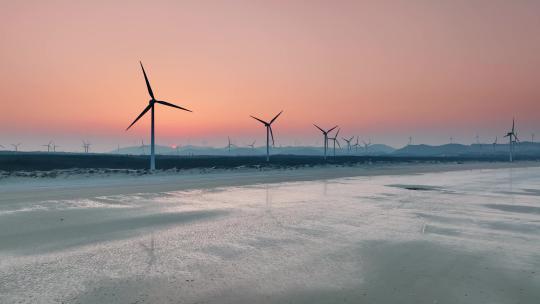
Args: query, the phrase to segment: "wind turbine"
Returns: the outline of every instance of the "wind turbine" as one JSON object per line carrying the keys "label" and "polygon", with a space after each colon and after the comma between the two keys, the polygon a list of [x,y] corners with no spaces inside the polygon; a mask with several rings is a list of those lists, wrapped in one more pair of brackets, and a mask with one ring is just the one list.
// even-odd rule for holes
{"label": "wind turbine", "polygon": [[49,143],[45,145],[43,145],[41,146],[47,147],[47,152],[50,152],[52,144],[52,141],[49,141]]}
{"label": "wind turbine", "polygon": [[339,147],[341,150],[341,147],[338,139],[338,135],[340,131],[340,129],[339,127],[334,137],[332,138],[328,138],[328,139],[333,141],[333,155],[335,158],[336,154],[336,142]]}
{"label": "wind turbine", "polygon": [[355,152],[358,153],[359,141],[359,136],[356,137],[356,142],[353,146],[355,147]]}
{"label": "wind turbine", "polygon": [[409,146],[412,145],[413,140],[412,136],[409,136],[408,144]]}
{"label": "wind turbine", "polygon": [[321,128],[315,124],[313,125],[320,130],[323,134],[324,138],[324,157],[325,161],[327,157],[328,139],[328,133],[329,133],[334,130],[334,129],[338,127],[337,125],[330,129],[326,131]]}
{"label": "wind turbine", "polygon": [[493,151],[495,152],[498,139],[497,135],[496,137],[492,145],[493,145]]}
{"label": "wind turbine", "polygon": [[15,152],[18,152],[18,148],[21,144],[22,143],[19,143],[15,144],[11,144],[14,148]]}
{"label": "wind turbine", "polygon": [[83,140],[82,143],[83,141],[83,148],[85,153],[89,153],[90,145],[91,145],[90,143]]}
{"label": "wind turbine", "polygon": [[455,138],[451,137],[450,138],[450,144],[453,144],[453,139]]}
{"label": "wind turbine", "polygon": [[53,146],[53,152],[56,152],[56,148],[59,147],[61,147],[53,143],[52,148]]}
{"label": "wind turbine", "polygon": [[256,140],[255,140],[250,144],[248,144],[248,147],[251,147],[253,150],[255,147]]}
{"label": "wind turbine", "polygon": [[148,105],[131,124],[126,130],[126,131],[130,129],[145,113],[151,110],[151,149],[150,166],[150,170],[155,170],[155,134],[154,129],[155,131],[154,122],[154,109],[156,103],[175,108],[190,112],[192,111],[165,101],[156,100],[152,90],[147,76],[143,67],[142,62],[140,62],[141,68],[143,72],[148,91],[151,98]]}
{"label": "wind turbine", "polygon": [[534,143],[534,139],[535,135],[533,132],[531,135],[531,143]]}
{"label": "wind turbine", "polygon": [[269,122],[264,121],[256,117],[252,116],[249,116],[252,118],[262,123],[266,128],[266,142],[267,142],[266,146],[267,150],[267,155],[266,160],[268,163],[269,159],[269,140],[271,135],[272,141],[272,145],[274,145],[274,139],[273,132],[271,126],[274,121],[284,112],[282,111],[281,111]]}
{"label": "wind turbine", "polygon": [[226,146],[228,149],[229,154],[231,151],[231,147],[233,147],[233,145],[229,136],[228,137],[228,145]]}
{"label": "wind turbine", "polygon": [[343,137],[342,138],[345,142],[346,140],[347,145],[347,149],[348,153],[350,152],[351,148],[351,141],[353,140],[354,136],[350,137],[349,139],[347,139]]}
{"label": "wind turbine", "polygon": [[[513,119],[511,131],[507,133],[504,137],[509,137],[509,161],[512,162],[513,160],[513,146],[515,142],[519,142],[519,140],[517,137],[515,130],[515,123],[514,119]],[[513,139],[514,137],[514,141]]]}
{"label": "wind turbine", "polygon": [[140,147],[142,151],[142,155],[145,155],[145,149],[146,145],[144,144],[144,140],[141,140],[141,145]]}
{"label": "wind turbine", "polygon": [[367,142],[363,141],[362,142],[364,145],[365,153],[367,154],[369,146],[371,145],[371,139],[368,139],[370,140],[366,143]]}

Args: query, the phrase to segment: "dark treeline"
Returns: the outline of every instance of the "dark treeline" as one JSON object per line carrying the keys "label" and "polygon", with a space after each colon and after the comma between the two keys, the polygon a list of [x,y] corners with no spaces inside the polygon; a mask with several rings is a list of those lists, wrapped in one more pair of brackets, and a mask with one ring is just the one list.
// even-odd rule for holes
{"label": "dark treeline", "polygon": [[[312,166],[325,164],[344,165],[367,163],[396,163],[419,162],[431,162],[492,161],[508,161],[508,157],[504,155],[482,156],[440,156],[423,157],[401,156],[344,156],[330,157],[325,161],[322,156],[278,155],[272,155],[269,164],[265,160],[265,156],[173,156],[157,155],[157,169],[172,169],[213,168],[224,169],[242,166],[249,167],[287,167]],[[73,169],[77,168],[86,169],[92,168],[125,169],[148,169],[148,156],[142,155],[83,154],[71,153],[20,153],[0,153],[0,170],[7,171],[47,171],[57,169]],[[524,156],[517,155],[515,160],[540,160],[540,156]]]}

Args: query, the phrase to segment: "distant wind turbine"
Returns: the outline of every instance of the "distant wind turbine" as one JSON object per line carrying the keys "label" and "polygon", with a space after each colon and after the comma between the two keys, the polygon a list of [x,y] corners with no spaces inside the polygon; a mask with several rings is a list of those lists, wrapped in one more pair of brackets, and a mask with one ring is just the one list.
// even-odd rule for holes
{"label": "distant wind turbine", "polygon": [[369,152],[368,151],[368,149],[371,144],[371,139],[369,139],[368,142],[362,141],[362,142],[364,145],[365,153]]}
{"label": "distant wind turbine", "polygon": [[498,139],[497,135],[496,137],[492,145],[493,145],[493,151],[495,152]]}
{"label": "distant wind turbine", "polygon": [[324,130],[315,124],[313,125],[322,132],[324,137],[324,157],[325,161],[327,157],[328,139],[328,133],[329,133],[334,130],[334,129],[338,127],[337,125],[330,129],[325,131],[326,130]]}
{"label": "distant wind turbine", "polygon": [[91,145],[90,142],[87,142],[83,140],[82,143],[83,141],[83,148],[85,153],[89,153],[90,145]]}
{"label": "distant wind turbine", "polygon": [[509,137],[509,161],[512,162],[513,160],[514,143],[519,142],[519,140],[515,131],[515,123],[514,119],[513,119],[511,132],[510,130],[504,137]]}
{"label": "distant wind turbine", "polygon": [[349,139],[347,139],[343,137],[342,138],[347,144],[347,152],[349,153],[351,149],[351,142],[354,138],[354,136],[350,137]]}
{"label": "distant wind turbine", "polygon": [[358,153],[359,141],[359,136],[356,136],[356,141],[354,145],[353,145],[355,148],[355,152]]}
{"label": "distant wind turbine", "polygon": [[59,147],[61,147],[53,143],[52,148],[53,148],[53,152],[56,152],[56,148]]}
{"label": "distant wind turbine", "polygon": [[41,146],[47,147],[47,152],[50,152],[52,144],[52,141],[49,141],[49,143],[45,145],[43,145]]}
{"label": "distant wind turbine", "polygon": [[531,135],[531,143],[534,143],[534,139],[535,135],[533,132]]}
{"label": "distant wind turbine", "polygon": [[146,145],[144,144],[144,140],[141,140],[141,146],[140,146],[142,153],[142,155],[145,155],[145,149]]}
{"label": "distant wind turbine", "polygon": [[140,62],[141,68],[143,72],[148,92],[151,98],[148,105],[131,124],[126,130],[127,131],[132,126],[147,112],[151,109],[151,149],[150,166],[150,170],[155,170],[155,143],[154,110],[156,103],[175,108],[190,112],[192,111],[165,101],[156,100],[152,90],[147,76],[143,67],[142,62]]}
{"label": "distant wind turbine", "polygon": [[274,121],[284,112],[282,111],[281,111],[269,122],[264,121],[256,117],[252,116],[249,116],[252,118],[262,123],[266,128],[266,141],[267,155],[266,160],[268,163],[269,159],[269,140],[271,135],[273,147],[275,143],[274,140],[273,132],[271,126]]}
{"label": "distant wind turbine", "polygon": [[450,138],[450,144],[453,144],[453,139],[455,138],[451,137]]}
{"label": "distant wind turbine", "polygon": [[255,140],[250,144],[248,144],[248,147],[251,147],[253,150],[255,147],[256,140]]}
{"label": "distant wind turbine", "polygon": [[408,144],[409,146],[412,145],[413,140],[412,136],[409,136]]}
{"label": "distant wind turbine", "polygon": [[229,154],[231,151],[231,147],[233,147],[233,145],[229,136],[228,137],[228,142],[227,146]]}
{"label": "distant wind turbine", "polygon": [[338,135],[340,131],[340,129],[339,127],[334,137],[329,137],[328,139],[333,141],[333,155],[335,158],[336,154],[336,143],[341,150],[341,146],[338,139]]}
{"label": "distant wind turbine", "polygon": [[17,152],[18,152],[18,148],[21,144],[22,143],[18,143],[16,144],[10,144],[14,147],[14,151]]}

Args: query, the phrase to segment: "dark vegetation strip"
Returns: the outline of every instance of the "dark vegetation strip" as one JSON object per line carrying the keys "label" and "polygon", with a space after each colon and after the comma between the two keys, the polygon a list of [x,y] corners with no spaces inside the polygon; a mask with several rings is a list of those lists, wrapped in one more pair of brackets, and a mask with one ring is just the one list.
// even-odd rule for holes
{"label": "dark vegetation strip", "polygon": [[[173,156],[158,155],[156,160],[158,169],[171,169],[214,168],[223,169],[243,166],[250,167],[273,166],[271,167],[310,166],[325,164],[345,165],[374,162],[402,163],[413,162],[446,162],[479,161],[491,162],[498,161],[507,161],[506,157],[498,156],[489,157],[483,156],[421,157],[399,156],[344,156],[330,157],[325,161],[322,156],[278,155],[271,156],[270,164],[266,163],[265,156]],[[59,169],[68,169],[79,168],[83,169],[94,168],[127,169],[148,169],[149,157],[141,155],[84,154],[70,153],[0,153],[0,170],[11,172],[16,171],[31,171],[35,170],[44,171]],[[539,160],[539,157],[518,157],[518,160]]]}

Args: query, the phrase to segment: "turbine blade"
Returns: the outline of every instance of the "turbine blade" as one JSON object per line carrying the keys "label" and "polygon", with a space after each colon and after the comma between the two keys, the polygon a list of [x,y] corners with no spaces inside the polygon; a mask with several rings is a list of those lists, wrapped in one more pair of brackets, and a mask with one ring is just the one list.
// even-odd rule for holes
{"label": "turbine blade", "polygon": [[147,87],[149,94],[153,100],[154,99],[155,99],[154,95],[152,90],[144,68],[141,61],[140,62],[140,63],[144,76]]}
{"label": "turbine blade", "polygon": [[337,125],[335,126],[326,132],[329,133],[333,130],[338,127]]}
{"label": "turbine blade", "polygon": [[185,111],[192,112],[191,110],[181,107],[165,101],[156,101],[157,103],[168,106],[180,109]]}
{"label": "turbine blade", "polygon": [[324,130],[315,124],[312,124],[317,128],[321,131],[321,132],[326,133]]}
{"label": "turbine blade", "polygon": [[265,125],[270,125],[268,123],[256,117],[250,115],[250,117],[256,120],[257,120]]}
{"label": "turbine blade", "polygon": [[335,137],[337,138],[340,131],[340,129],[338,129],[336,134]]}
{"label": "turbine blade", "polygon": [[270,122],[271,125],[283,112],[283,110],[277,114]]}
{"label": "turbine blade", "polygon": [[341,146],[339,140],[336,138],[335,140],[339,148],[341,149]]}
{"label": "turbine blade", "polygon": [[132,125],[133,125],[153,106],[152,104],[149,104],[141,113],[129,126],[126,130],[126,131],[129,130]]}
{"label": "turbine blade", "polygon": [[275,145],[273,133],[272,129],[269,125],[268,129],[269,127],[271,137],[272,139],[272,146],[274,146]]}

